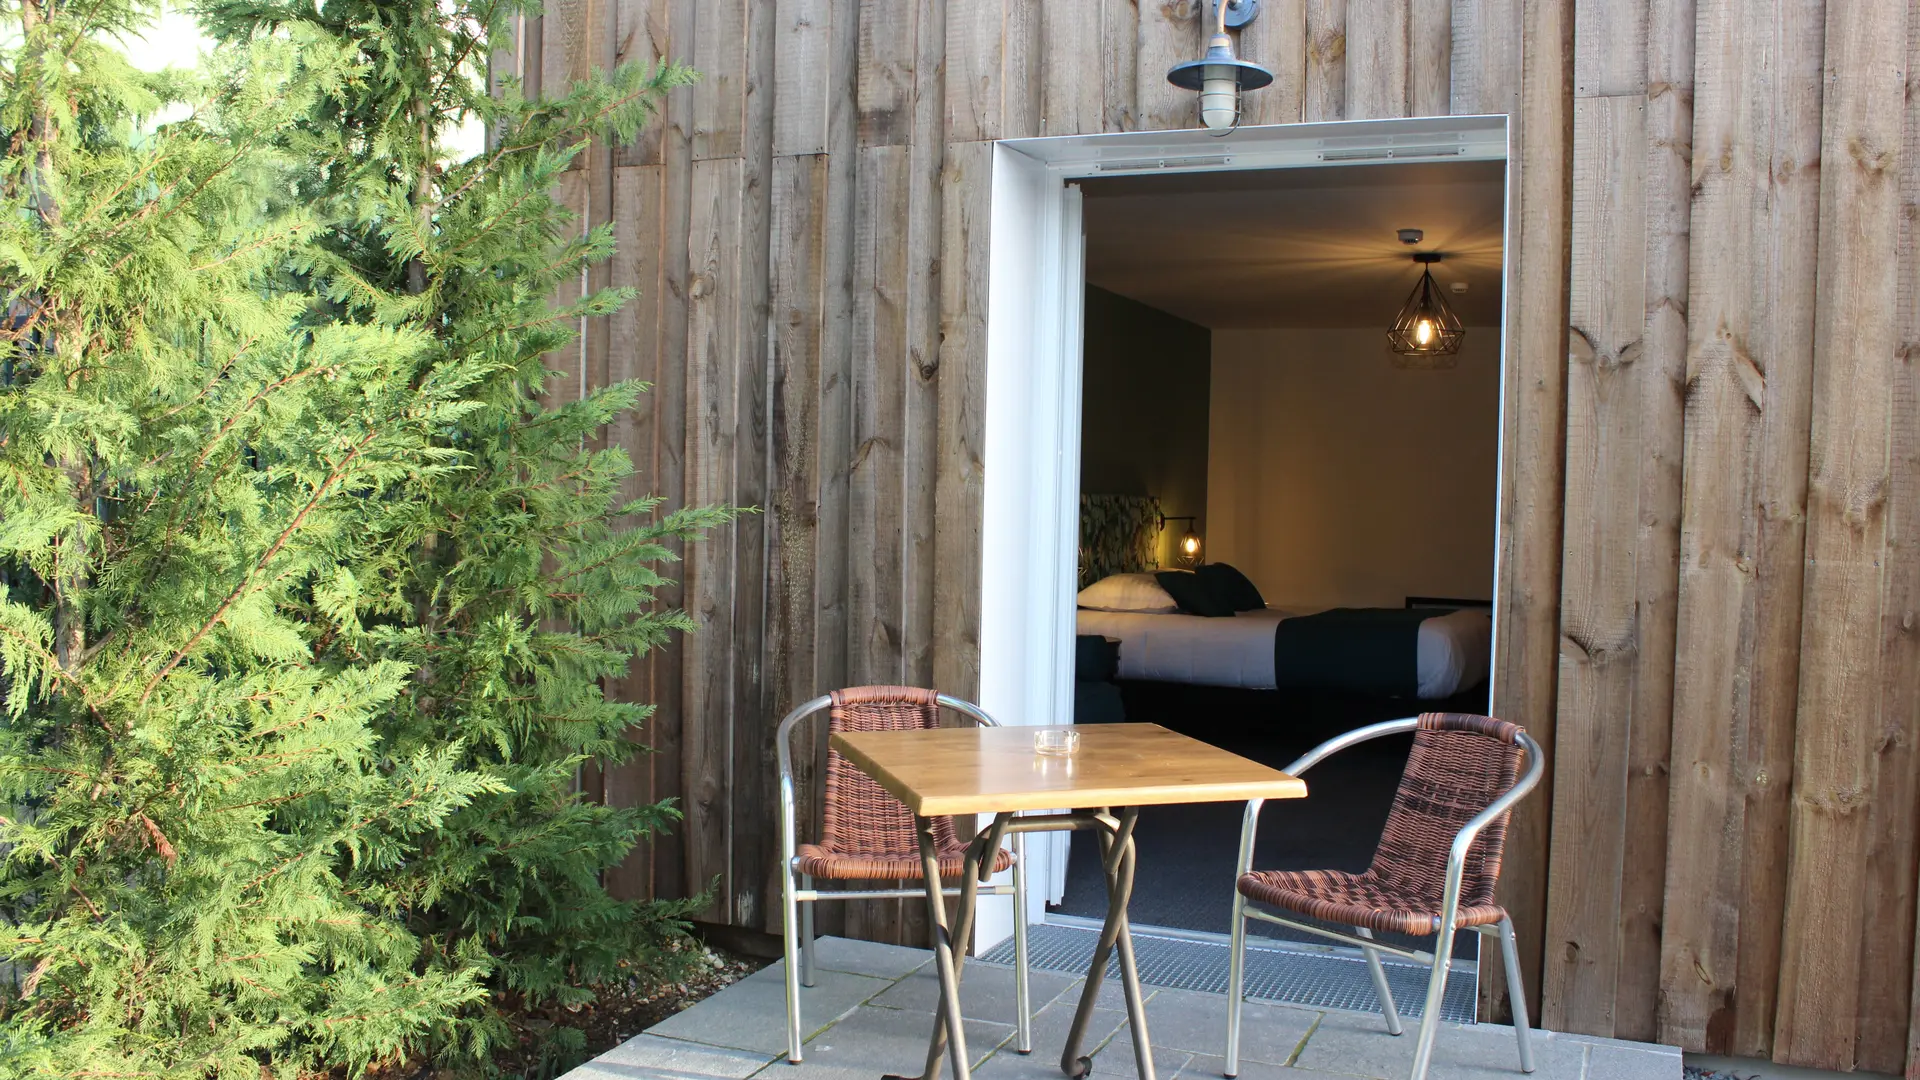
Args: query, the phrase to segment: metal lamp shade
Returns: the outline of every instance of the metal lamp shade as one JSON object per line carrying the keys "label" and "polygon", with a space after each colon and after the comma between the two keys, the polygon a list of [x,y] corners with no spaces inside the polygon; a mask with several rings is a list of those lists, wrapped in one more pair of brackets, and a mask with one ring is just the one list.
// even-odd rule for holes
{"label": "metal lamp shade", "polygon": [[1177,65],[1168,72],[1168,81],[1178,87],[1199,92],[1202,125],[1217,135],[1225,135],[1236,129],[1242,116],[1242,92],[1267,86],[1273,81],[1273,74],[1260,65],[1237,59],[1234,54],[1231,39],[1223,32],[1213,36],[1206,54],[1202,59]]}
{"label": "metal lamp shade", "polygon": [[1181,561],[1186,564],[1191,565],[1198,563],[1202,552],[1202,541],[1198,534],[1192,529],[1188,529],[1181,539],[1179,547],[1179,556]]}
{"label": "metal lamp shade", "polygon": [[1453,367],[1465,335],[1465,330],[1458,316],[1445,301],[1429,270],[1423,270],[1422,277],[1401,309],[1388,333],[1389,344],[1394,354],[1407,360],[1400,366],[1419,367]]}
{"label": "metal lamp shade", "polygon": [[[1233,75],[1242,91],[1264,88],[1274,81],[1273,73],[1259,64],[1239,59],[1234,55],[1230,40],[1222,36],[1216,37],[1203,58],[1179,64],[1170,69],[1167,76],[1170,83],[1183,89],[1197,92],[1203,89],[1205,80],[1211,75]],[[1210,68],[1226,69],[1219,72],[1209,72]]]}

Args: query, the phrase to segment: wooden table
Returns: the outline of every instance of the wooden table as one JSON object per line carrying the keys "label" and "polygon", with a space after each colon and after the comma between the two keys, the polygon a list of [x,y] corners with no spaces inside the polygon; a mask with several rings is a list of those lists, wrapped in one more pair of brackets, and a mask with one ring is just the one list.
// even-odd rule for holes
{"label": "wooden table", "polygon": [[[1143,1003],[1126,916],[1134,876],[1135,852],[1132,835],[1139,808],[1146,805],[1297,798],[1307,794],[1304,781],[1151,723],[1080,726],[1080,748],[1070,756],[1042,756],[1034,750],[1035,727],[980,727],[834,733],[831,745],[895,796],[916,816],[942,996],[922,1080],[938,1080],[943,1054],[950,1057],[957,1080],[970,1080],[958,992],[965,948],[971,932],[978,885],[991,875],[991,855],[1009,832],[1098,829],[1110,905],[1060,1062],[1067,1077],[1084,1077],[1092,1064],[1079,1052],[1109,958],[1117,948],[1139,1080],[1155,1080]],[[938,816],[991,814],[993,820],[972,839],[966,850],[960,899],[950,927],[943,898],[931,822]]]}

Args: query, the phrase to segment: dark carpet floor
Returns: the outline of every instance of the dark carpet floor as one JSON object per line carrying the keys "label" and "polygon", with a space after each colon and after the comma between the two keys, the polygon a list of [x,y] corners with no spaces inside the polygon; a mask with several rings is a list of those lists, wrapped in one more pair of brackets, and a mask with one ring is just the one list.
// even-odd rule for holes
{"label": "dark carpet floor", "polygon": [[[1410,745],[1410,735],[1376,740],[1334,755],[1309,772],[1307,799],[1269,803],[1261,816],[1254,865],[1263,869],[1365,870],[1381,835]],[[1139,867],[1129,913],[1133,924],[1227,934],[1229,930],[1234,871],[1245,803],[1144,807],[1135,830]],[[1274,699],[1254,694],[1152,684],[1125,684],[1128,721],[1159,723],[1279,768],[1332,734],[1409,712],[1406,704],[1328,699],[1292,704],[1292,723],[1274,723]],[[1052,911],[1093,919],[1103,918],[1107,904],[1094,833],[1073,833],[1064,901]],[[1444,704],[1460,711],[1484,711],[1484,688]],[[1271,937],[1322,940],[1256,921],[1249,931]],[[1456,946],[1455,956],[1473,958],[1478,935],[1468,934]]]}

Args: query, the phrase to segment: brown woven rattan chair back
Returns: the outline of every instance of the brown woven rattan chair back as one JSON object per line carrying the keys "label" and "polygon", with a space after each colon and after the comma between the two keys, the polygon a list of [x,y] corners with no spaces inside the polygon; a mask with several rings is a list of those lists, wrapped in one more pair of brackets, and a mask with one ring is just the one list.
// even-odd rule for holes
{"label": "brown woven rattan chair back", "polygon": [[[905,805],[835,750],[828,755],[821,846],[840,855],[873,858],[919,858],[919,846],[912,815]],[[936,690],[895,686],[865,686],[832,691],[829,727],[835,732],[933,728],[940,726]],[[950,818],[941,817],[934,820],[934,836],[938,849],[944,853],[959,846]]]}
{"label": "brown woven rattan chair back", "polygon": [[[1520,726],[1480,715],[1428,713],[1421,716],[1407,764],[1369,873],[1384,889],[1441,904],[1450,849],[1456,835],[1467,822],[1514,785],[1523,751],[1517,740]],[[1503,815],[1483,829],[1470,850],[1464,867],[1460,905],[1464,908],[1493,905],[1507,829],[1507,817]]]}

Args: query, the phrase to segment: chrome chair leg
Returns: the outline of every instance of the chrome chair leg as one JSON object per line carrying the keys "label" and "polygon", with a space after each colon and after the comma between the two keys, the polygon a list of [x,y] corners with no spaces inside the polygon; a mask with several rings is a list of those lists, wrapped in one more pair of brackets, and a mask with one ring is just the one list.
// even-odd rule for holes
{"label": "chrome chair leg", "polygon": [[[801,985],[812,988],[815,984],[815,952],[814,903],[806,903],[802,908],[800,920]],[[811,875],[801,875],[802,889],[811,891],[814,887]]]}
{"label": "chrome chair leg", "polygon": [[1526,1073],[1534,1073],[1535,1067],[1530,1040],[1530,1031],[1525,989],[1522,981],[1514,930],[1510,917],[1504,915],[1498,924],[1498,933],[1503,954],[1507,987],[1512,1011],[1521,1070]]}
{"label": "chrome chair leg", "polygon": [[1425,1080],[1431,1060],[1441,1014],[1447,977],[1450,966],[1455,933],[1451,909],[1443,908],[1443,923],[1435,946],[1434,961],[1416,1045],[1411,1080]]}
{"label": "chrome chair leg", "polygon": [[1228,1014],[1224,1074],[1227,1078],[1237,1077],[1240,1033],[1244,987],[1244,956],[1246,941],[1246,899],[1236,886],[1233,897],[1230,931],[1229,979],[1227,990]]}
{"label": "chrome chair leg", "polygon": [[793,875],[790,869],[782,875],[783,943],[788,1053],[789,1062],[796,1065],[802,1063],[802,1039],[800,1009],[800,929]]}
{"label": "chrome chair leg", "polygon": [[[1362,947],[1388,1032],[1395,1037],[1403,1034],[1403,1026],[1377,950],[1363,945]],[[1371,941],[1372,933],[1368,928],[1355,926],[1358,937]]]}
{"label": "chrome chair leg", "polygon": [[1017,1051],[1022,1054],[1032,1053],[1032,1041],[1028,943],[1028,918],[1026,906],[1026,863],[1024,849],[1023,834],[1016,833],[1013,838],[1014,860],[1013,872],[1014,938],[1016,972],[1015,995],[1017,1014]]}

